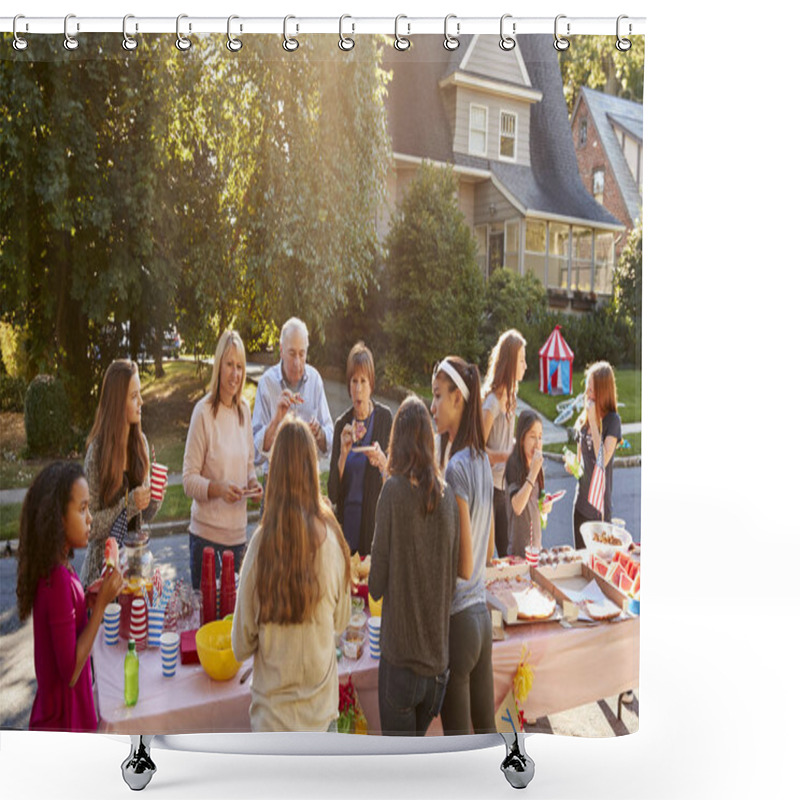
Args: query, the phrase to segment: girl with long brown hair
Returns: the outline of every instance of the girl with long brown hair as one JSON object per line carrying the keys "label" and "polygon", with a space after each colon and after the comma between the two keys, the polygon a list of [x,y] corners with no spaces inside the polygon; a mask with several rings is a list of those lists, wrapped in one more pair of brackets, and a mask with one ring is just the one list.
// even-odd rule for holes
{"label": "girl with long brown hair", "polygon": [[483,390],[482,423],[487,452],[492,469],[494,490],[493,494],[495,537],[496,550],[500,557],[507,555],[509,543],[508,532],[508,511],[504,486],[505,465],[514,445],[514,428],[518,386],[526,371],[526,341],[516,329],[509,329],[501,335],[491,353]]}
{"label": "girl with long brown hair", "polygon": [[233,623],[232,644],[237,659],[244,660],[255,653],[250,718],[252,731],[334,731],[338,715],[338,677],[334,636],[344,631],[351,613],[349,548],[333,513],[324,502],[320,491],[315,441],[307,422],[289,415],[283,421],[272,446],[262,519],[250,542],[243,562]]}
{"label": "girl with long brown hair", "polygon": [[451,608],[449,647],[450,678],[442,709],[442,723],[445,734],[469,734],[471,725],[475,733],[495,732],[491,620],[485,601],[485,567],[494,550],[493,531],[493,480],[481,426],[480,374],[477,366],[455,356],[448,356],[435,367],[432,381],[433,399],[431,409],[440,437],[441,459],[448,458],[445,479],[455,493],[459,515],[459,576]]}
{"label": "girl with long brown hair", "polygon": [[424,735],[432,721],[440,712],[448,679],[450,611],[456,584],[459,549],[459,518],[454,491],[444,483],[435,461],[433,428],[429,413],[419,398],[410,396],[401,403],[392,425],[389,446],[388,477],[378,499],[369,584],[370,594],[377,599],[383,598],[378,692],[382,734]]}
{"label": "girl with long brown hair", "polygon": [[[612,516],[612,490],[614,457],[616,446],[622,437],[622,425],[617,409],[616,385],[613,368],[607,361],[598,361],[589,367],[585,375],[585,407],[575,424],[578,441],[578,455],[583,468],[583,474],[576,487],[573,515],[573,526],[576,548],[581,549],[586,546],[579,527],[586,521],[610,520]],[[603,456],[601,467],[604,471],[605,489],[600,499],[600,508],[590,502],[590,487],[600,452]]]}
{"label": "girl with long brown hair", "polygon": [[143,521],[150,521],[160,509],[161,501],[151,500],[149,484],[149,468],[148,445],[141,426],[142,395],[137,365],[133,360],[121,359],[115,361],[107,368],[103,381],[94,423],[88,438],[84,467],[90,493],[90,510],[94,520],[91,530],[87,554],[81,572],[81,580],[86,587],[98,579],[103,563],[104,544],[115,523],[124,511],[126,515],[122,522],[129,531],[139,530]]}

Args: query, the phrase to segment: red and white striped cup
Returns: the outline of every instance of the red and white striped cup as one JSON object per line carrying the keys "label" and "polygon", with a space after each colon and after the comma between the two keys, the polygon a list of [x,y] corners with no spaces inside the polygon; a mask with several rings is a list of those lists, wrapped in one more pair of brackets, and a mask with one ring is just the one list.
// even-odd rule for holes
{"label": "red and white striped cup", "polygon": [[539,549],[534,548],[528,545],[525,549],[526,561],[534,568],[538,567],[539,559]]}
{"label": "red and white striped cup", "polygon": [[168,470],[166,466],[158,463],[151,464],[151,478],[150,482],[151,498],[157,501],[163,501],[168,475]]}

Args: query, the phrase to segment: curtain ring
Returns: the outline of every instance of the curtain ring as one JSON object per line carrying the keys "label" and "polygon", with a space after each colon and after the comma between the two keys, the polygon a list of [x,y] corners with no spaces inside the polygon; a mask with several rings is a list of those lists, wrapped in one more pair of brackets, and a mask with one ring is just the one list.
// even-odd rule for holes
{"label": "curtain ring", "polygon": [[443,47],[449,51],[453,51],[459,48],[460,42],[457,38],[460,32],[460,23],[456,21],[456,35],[452,36],[448,31],[448,24],[450,19],[456,18],[456,14],[449,14],[445,17],[444,26],[444,36]]}
{"label": "curtain ring", "polygon": [[[569,41],[558,33],[558,24],[560,19],[567,19],[566,15],[560,14],[555,17],[554,30],[554,46],[556,50],[560,52],[566,50],[569,46]],[[567,36],[570,32],[570,25],[567,21]]]}
{"label": "curtain ring", "polygon": [[[13,19],[12,29],[13,37],[12,45],[16,51],[24,51],[28,46],[28,41],[17,33],[17,23],[19,19],[25,19],[25,15],[17,14]],[[26,28],[27,30],[27,23]]]}
{"label": "curtain ring", "polygon": [[228,19],[227,24],[227,38],[228,40],[226,44],[227,49],[231,52],[237,52],[241,50],[243,46],[243,42],[239,39],[233,36],[231,32],[231,22],[235,19],[239,19],[239,17],[235,15],[231,15]]}
{"label": "curtain ring", "polygon": [[[122,28],[123,39],[121,44],[124,49],[129,52],[135,49],[138,45],[138,41],[127,33],[127,21],[135,16],[131,14],[128,14],[123,17]],[[138,24],[137,29],[138,31]]]}
{"label": "curtain ring", "polygon": [[[506,51],[510,51],[514,49],[516,45],[516,40],[511,36],[504,34],[504,24],[506,19],[512,18],[512,14],[505,14],[501,17],[500,24],[500,40],[499,45],[502,50]],[[512,22],[512,33],[516,33],[516,24]]]}
{"label": "curtain ring", "polygon": [[[343,34],[343,23],[345,19],[353,19],[350,15],[345,14],[340,17],[339,24],[339,48],[344,51],[349,51],[353,49],[355,45],[354,39],[350,37],[345,37]],[[352,26],[352,33],[355,29],[354,23]]]}
{"label": "curtain ring", "polygon": [[[394,45],[395,49],[402,52],[408,50],[411,45],[410,39],[399,36],[399,21],[402,19],[407,19],[407,15],[398,15],[395,20],[395,40]],[[408,32],[410,35],[410,23],[408,26]]]}
{"label": "curtain ring", "polygon": [[[75,18],[76,14],[66,14],[64,22],[64,47],[69,51],[73,51],[78,48],[79,44],[78,40],[69,34],[68,27],[69,20]],[[76,28],[76,30],[80,28]]]}
{"label": "curtain ring", "polygon": [[288,21],[296,19],[297,18],[291,15],[287,15],[284,19],[283,32],[284,39],[283,44],[283,48],[288,52],[293,52],[299,47],[300,43],[296,38],[289,36],[287,31]]}
{"label": "curtain ring", "polygon": [[[187,51],[191,46],[191,41],[181,33],[180,24],[182,19],[188,18],[188,14],[179,14],[176,20],[176,42],[175,44],[177,49],[183,52]],[[191,24],[190,29],[191,31]]]}
{"label": "curtain ring", "polygon": [[[621,29],[621,21],[629,19],[626,15],[621,15],[617,18],[616,29],[616,37],[617,35],[616,48],[621,52],[626,52],[631,49],[632,43],[630,39],[621,37],[620,33]],[[628,33],[630,36],[631,30],[631,26],[628,22]]]}

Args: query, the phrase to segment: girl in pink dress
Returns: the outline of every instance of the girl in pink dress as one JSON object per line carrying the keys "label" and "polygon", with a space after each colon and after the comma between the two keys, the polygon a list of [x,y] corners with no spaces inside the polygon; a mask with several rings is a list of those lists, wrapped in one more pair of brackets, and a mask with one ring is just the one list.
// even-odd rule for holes
{"label": "girl in pink dress", "polygon": [[117,596],[122,586],[122,578],[117,568],[110,568],[105,574],[91,618],[87,618],[87,609],[82,584],[70,562],[75,548],[86,548],[92,519],[89,510],[89,489],[81,465],[76,462],[56,462],[49,465],[38,474],[25,496],[21,515],[18,560],[17,594],[19,617],[22,622],[33,612],[34,646],[34,665],[38,686],[31,713],[29,729],[83,732],[96,730],[98,722],[93,701],[89,656],[107,604]]}

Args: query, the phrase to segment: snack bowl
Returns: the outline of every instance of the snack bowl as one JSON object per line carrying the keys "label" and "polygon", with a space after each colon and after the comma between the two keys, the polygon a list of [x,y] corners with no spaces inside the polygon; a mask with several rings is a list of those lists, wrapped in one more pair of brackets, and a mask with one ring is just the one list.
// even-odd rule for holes
{"label": "snack bowl", "polygon": [[[616,551],[627,552],[632,542],[632,537],[628,531],[610,523],[595,521],[591,521],[582,523],[580,530],[588,551],[603,558],[611,559]],[[603,537],[606,541],[596,540],[594,536]],[[618,540],[618,544],[610,540]]]}
{"label": "snack bowl", "polygon": [[357,660],[361,658],[366,640],[366,635],[363,629],[359,630],[348,627],[342,636],[340,643],[343,655],[347,658],[353,660]]}
{"label": "snack bowl", "polygon": [[235,676],[241,665],[235,658],[231,645],[232,620],[225,619],[209,622],[198,629],[195,638],[199,660],[205,671],[212,679],[219,681],[227,681]]}

